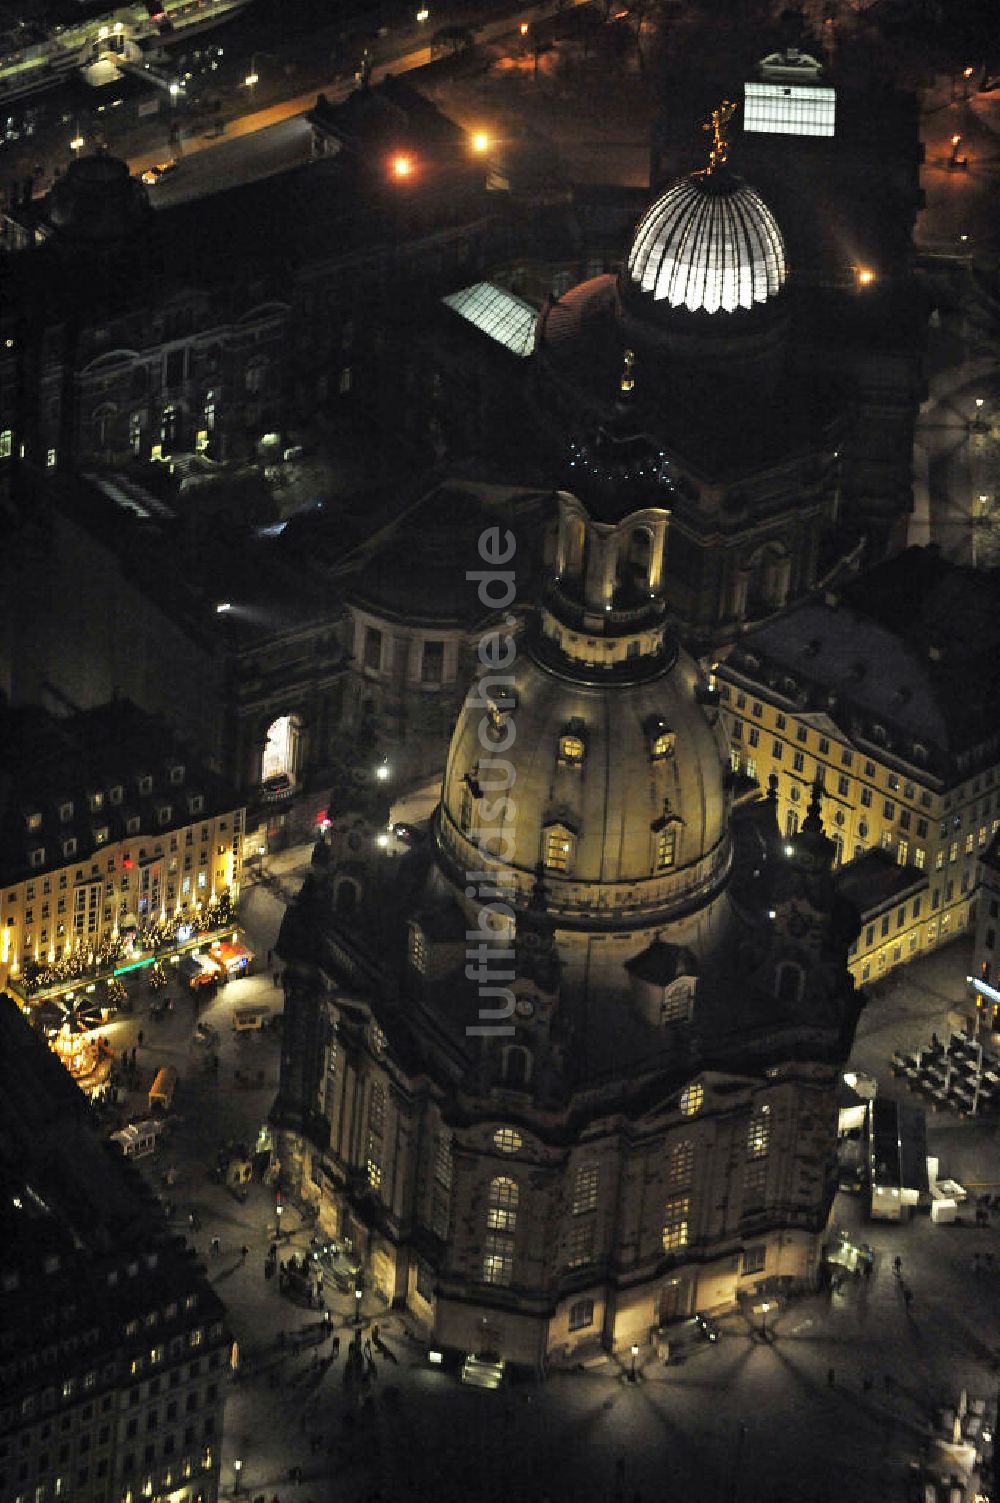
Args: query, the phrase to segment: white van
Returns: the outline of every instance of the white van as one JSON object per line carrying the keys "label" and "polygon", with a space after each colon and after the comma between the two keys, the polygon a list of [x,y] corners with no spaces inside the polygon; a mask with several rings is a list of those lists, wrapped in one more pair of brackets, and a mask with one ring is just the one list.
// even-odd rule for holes
{"label": "white van", "polygon": [[118,1145],[126,1158],[134,1159],[145,1156],[155,1151],[162,1128],[161,1124],[151,1120],[131,1125],[111,1135],[110,1141]]}
{"label": "white van", "polygon": [[165,1113],[170,1111],[178,1078],[178,1072],[174,1066],[169,1065],[163,1067],[159,1070],[149,1091],[148,1099],[150,1112],[158,1110]]}

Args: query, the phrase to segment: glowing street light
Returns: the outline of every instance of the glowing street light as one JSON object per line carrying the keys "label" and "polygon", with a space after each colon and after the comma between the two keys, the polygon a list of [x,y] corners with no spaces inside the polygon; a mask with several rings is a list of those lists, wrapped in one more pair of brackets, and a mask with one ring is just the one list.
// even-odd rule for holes
{"label": "glowing street light", "polygon": [[875,273],[871,268],[861,266],[856,269],[856,282],[859,287],[868,287],[874,284],[875,280]]}
{"label": "glowing street light", "polygon": [[383,782],[388,781],[390,774],[390,770],[388,764],[384,762],[375,767],[375,776],[378,781]]}
{"label": "glowing street light", "polygon": [[244,85],[251,89],[259,82],[259,76],[256,71],[251,71],[245,76]]}
{"label": "glowing street light", "polygon": [[522,22],[519,28],[520,34],[523,38],[528,36],[530,27],[528,22]]}
{"label": "glowing street light", "polygon": [[234,1489],[233,1487],[234,1496],[238,1494],[240,1490],[240,1480],[243,1463],[242,1459],[237,1457],[233,1459],[234,1481]]}
{"label": "glowing street light", "polygon": [[481,155],[487,152],[491,145],[491,139],[488,133],[484,129],[474,133],[472,137],[472,147],[474,152]]}
{"label": "glowing street light", "polygon": [[361,1326],[361,1305],[363,1294],[363,1290],[359,1283],[355,1288],[356,1312],[356,1325]]}
{"label": "glowing street light", "polygon": [[218,603],[215,608],[217,614],[222,614],[231,611],[232,607],[231,603],[227,601],[223,601]]}
{"label": "glowing street light", "polygon": [[630,1382],[635,1383],[637,1379],[636,1363],[639,1351],[639,1345],[634,1343],[631,1346],[631,1361]]}
{"label": "glowing street light", "polygon": [[69,143],[72,150],[77,153],[82,149],[85,143],[84,139],[77,128],[77,133]]}
{"label": "glowing street light", "polygon": [[404,153],[399,153],[392,158],[391,167],[393,176],[398,179],[404,179],[410,177],[413,172],[413,159]]}
{"label": "glowing street light", "polygon": [[430,13],[428,8],[425,6],[419,9],[416,13],[416,21],[421,24],[426,23],[429,18]]}

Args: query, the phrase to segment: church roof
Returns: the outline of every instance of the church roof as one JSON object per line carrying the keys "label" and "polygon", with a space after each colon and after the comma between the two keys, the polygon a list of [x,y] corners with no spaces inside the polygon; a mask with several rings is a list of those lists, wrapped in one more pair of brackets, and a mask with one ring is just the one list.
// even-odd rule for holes
{"label": "church roof", "polygon": [[773,214],[754,189],[724,169],[691,175],[676,182],[647,210],[636,231],[627,259],[628,277],[636,288],[673,308],[712,313],[749,309],[777,295],[788,275],[783,238]]}

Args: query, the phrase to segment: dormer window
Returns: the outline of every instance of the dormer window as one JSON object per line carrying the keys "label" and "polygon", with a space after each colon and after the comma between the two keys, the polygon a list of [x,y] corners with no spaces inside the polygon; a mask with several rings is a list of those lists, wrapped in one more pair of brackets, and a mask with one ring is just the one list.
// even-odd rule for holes
{"label": "dormer window", "polygon": [[118,805],[122,802],[123,796],[123,789],[121,785],[115,785],[109,791],[109,800],[112,805]]}
{"label": "dormer window", "polygon": [[558,759],[561,764],[569,766],[583,765],[585,750],[583,738],[576,734],[568,734],[562,736],[559,741]]}
{"label": "dormer window", "polygon": [[102,792],[92,792],[89,796],[89,805],[91,812],[98,812],[103,808],[104,800],[104,796]]}
{"label": "dormer window", "polygon": [[76,837],[72,837],[63,841],[63,855],[66,857],[76,856],[78,844]]}
{"label": "dormer window", "polygon": [[73,817],[74,807],[72,802],[64,802],[59,807],[59,818],[62,823],[68,823]]}
{"label": "dormer window", "polygon": [[140,818],[135,815],[127,817],[126,824],[126,830],[127,834],[132,835],[138,834],[140,829]]}
{"label": "dormer window", "polygon": [[29,866],[34,869],[40,868],[44,864],[45,856],[44,848],[40,847],[34,847],[28,851]]}
{"label": "dormer window", "polygon": [[40,829],[42,824],[42,815],[40,811],[33,810],[26,814],[26,825],[29,832],[34,832]]}
{"label": "dormer window", "polygon": [[172,807],[169,805],[160,805],[157,810],[157,818],[159,826],[165,826],[170,822],[172,815]]}
{"label": "dormer window", "polygon": [[140,795],[149,795],[152,791],[152,777],[148,775],[143,775],[138,778],[138,788]]}
{"label": "dormer window", "polygon": [[108,826],[100,826],[94,828],[93,835],[95,845],[99,846],[107,843],[109,836],[109,830]]}
{"label": "dormer window", "polygon": [[169,767],[169,779],[170,783],[175,785],[183,782],[185,772],[184,765],[176,764]]}
{"label": "dormer window", "polygon": [[656,871],[664,871],[674,867],[676,856],[677,824],[667,824],[656,834]]}
{"label": "dormer window", "polygon": [[198,794],[190,797],[188,801],[190,814],[199,814],[203,811],[204,803],[204,799],[202,795]]}
{"label": "dormer window", "polygon": [[543,833],[543,865],[548,870],[560,873],[566,873],[572,864],[575,852],[576,836],[566,825],[555,824],[546,828]]}

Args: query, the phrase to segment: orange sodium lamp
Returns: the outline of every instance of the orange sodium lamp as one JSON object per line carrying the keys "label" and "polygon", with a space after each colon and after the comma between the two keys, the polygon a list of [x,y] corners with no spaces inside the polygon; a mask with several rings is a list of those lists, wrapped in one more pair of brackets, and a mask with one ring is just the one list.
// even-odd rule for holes
{"label": "orange sodium lamp", "polygon": [[406,154],[401,153],[394,156],[391,164],[392,172],[395,177],[400,179],[408,177],[412,175],[413,169],[412,159]]}

